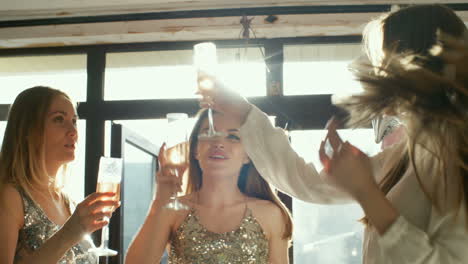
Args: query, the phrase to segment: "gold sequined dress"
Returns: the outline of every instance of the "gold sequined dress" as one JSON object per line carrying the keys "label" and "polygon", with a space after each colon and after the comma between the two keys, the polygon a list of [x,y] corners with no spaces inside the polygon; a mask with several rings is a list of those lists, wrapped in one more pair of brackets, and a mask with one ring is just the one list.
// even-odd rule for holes
{"label": "gold sequined dress", "polygon": [[238,228],[232,231],[220,234],[212,232],[203,227],[198,218],[194,209],[192,209],[177,230],[171,236],[169,260],[169,264],[267,264],[269,257],[269,250],[268,241],[262,228],[253,215],[250,209],[246,206],[244,216]]}
{"label": "gold sequined dress", "polygon": [[[23,251],[30,252],[36,250],[41,247],[43,243],[62,227],[52,222],[46,215],[40,206],[36,203],[22,190],[18,188],[18,190],[22,198],[24,210],[24,225],[19,233],[15,257],[15,264],[19,257],[19,253]],[[91,241],[84,240],[67,251],[57,264],[96,264],[97,260],[95,256],[87,252],[89,248],[93,246]],[[72,213],[74,209],[71,202],[67,197],[65,199]]]}

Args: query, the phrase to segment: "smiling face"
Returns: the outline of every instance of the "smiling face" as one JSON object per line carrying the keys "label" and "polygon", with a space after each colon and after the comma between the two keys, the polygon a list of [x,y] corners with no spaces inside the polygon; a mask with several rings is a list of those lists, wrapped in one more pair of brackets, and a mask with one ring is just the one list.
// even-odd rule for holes
{"label": "smiling face", "polygon": [[75,150],[78,137],[76,125],[77,121],[77,116],[76,111],[72,103],[65,96],[58,95],[53,100],[46,115],[44,136],[45,142],[45,159],[47,168],[52,169],[57,169],[61,166],[75,159]]}
{"label": "smiling face", "polygon": [[[216,131],[221,132],[223,136],[208,140],[199,140],[196,149],[195,157],[198,161],[204,176],[227,177],[236,177],[238,176],[243,165],[249,163],[250,161],[242,145],[240,135],[239,129],[241,125],[239,121],[221,113],[215,113],[213,117]],[[208,122],[206,118],[202,123],[198,134],[205,133],[208,129]]]}

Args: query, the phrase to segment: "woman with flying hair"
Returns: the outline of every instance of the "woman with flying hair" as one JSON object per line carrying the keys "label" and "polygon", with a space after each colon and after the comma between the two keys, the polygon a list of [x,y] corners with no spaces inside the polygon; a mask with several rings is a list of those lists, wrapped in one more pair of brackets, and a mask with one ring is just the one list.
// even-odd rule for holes
{"label": "woman with flying hair", "polygon": [[97,258],[87,251],[93,246],[92,241],[85,240],[85,235],[89,234],[109,223],[102,218],[111,216],[112,212],[104,211],[104,208],[116,207],[120,204],[110,199],[115,193],[92,193],[75,207],[73,203],[62,189],[59,170],[75,159],[75,150],[78,137],[76,110],[68,95],[58,90],[47,87],[39,86],[27,89],[19,94],[10,109],[0,155],[0,264],[40,264],[44,263],[77,264],[96,264]]}
{"label": "woman with flying hair", "polygon": [[222,135],[212,139],[207,139],[199,136],[208,130],[207,111],[203,110],[199,115],[189,140],[188,175],[187,194],[179,198],[181,202],[189,206],[189,210],[176,211],[165,207],[174,189],[181,188],[180,178],[175,176],[170,164],[167,160],[165,146],[161,148],[159,159],[161,167],[157,174],[157,192],[145,222],[129,248],[125,262],[129,264],[138,263],[142,264],[159,262],[166,246],[169,246],[169,263],[176,264],[202,263],[209,264],[231,263],[236,264],[265,264],[288,263],[288,247],[292,232],[292,222],[288,211],[268,184],[260,176],[244,150],[245,146],[239,132],[240,123],[228,115],[217,113],[213,115],[216,128]]}
{"label": "woman with flying hair", "polygon": [[370,24],[379,28],[367,32],[365,38],[372,67],[361,67],[356,69],[356,75],[363,85],[364,92],[341,101],[340,105],[350,111],[350,126],[366,125],[383,114],[397,117],[405,127],[406,135],[403,141],[385,150],[373,157],[368,157],[358,149],[347,142],[342,142],[336,130],[338,126],[336,119],[329,122],[328,133],[319,150],[319,155],[324,169],[319,173],[312,164],[307,164],[291,147],[284,133],[270,124],[266,115],[237,94],[224,88],[219,83],[215,89],[201,91],[204,97],[203,106],[209,104],[216,110],[236,115],[242,125],[240,129],[247,153],[263,177],[279,189],[297,198],[314,203],[330,204],[358,202],[366,214],[363,220],[366,225],[364,237],[363,254],[364,263],[432,264],[449,263],[465,263],[468,258],[468,136],[468,48],[466,44],[466,27],[462,20],[450,9],[440,5],[416,5],[393,12]]}

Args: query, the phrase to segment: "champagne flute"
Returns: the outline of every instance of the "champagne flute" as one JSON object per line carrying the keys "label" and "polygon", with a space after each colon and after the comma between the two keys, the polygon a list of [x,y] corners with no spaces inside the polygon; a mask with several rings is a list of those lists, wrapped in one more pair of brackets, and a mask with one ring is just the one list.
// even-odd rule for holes
{"label": "champagne flute", "polygon": [[[168,123],[168,127],[166,143],[165,159],[167,163],[166,166],[172,168],[176,177],[182,177],[187,167],[188,161],[188,144],[187,125],[188,115],[184,113],[168,113],[166,116]],[[187,210],[191,208],[181,202],[177,197],[177,191],[175,191],[171,197],[169,203],[164,207],[173,210]]]}
{"label": "champagne flute", "polygon": [[[118,201],[120,200],[120,188],[122,173],[122,159],[120,158],[101,157],[100,159],[97,186],[97,192],[101,193],[112,192],[116,194],[112,199]],[[89,251],[99,256],[114,256],[118,254],[118,252],[114,250],[108,248],[109,240],[109,229],[108,224],[102,228],[101,233],[101,245],[98,247],[89,249]],[[113,210],[113,208],[108,208],[104,210]],[[106,219],[106,220],[110,221],[110,219]]]}
{"label": "champagne flute", "polygon": [[[213,89],[214,84],[212,80],[208,78],[200,79],[200,77],[213,76],[215,75],[215,71],[217,64],[216,45],[211,42],[204,42],[194,45],[194,64],[196,68],[198,77],[198,90],[202,87],[205,89]],[[208,108],[208,121],[209,127],[206,133],[202,133],[199,135],[199,139],[210,139],[221,136],[221,133],[217,132],[214,127],[212,109],[210,105]]]}

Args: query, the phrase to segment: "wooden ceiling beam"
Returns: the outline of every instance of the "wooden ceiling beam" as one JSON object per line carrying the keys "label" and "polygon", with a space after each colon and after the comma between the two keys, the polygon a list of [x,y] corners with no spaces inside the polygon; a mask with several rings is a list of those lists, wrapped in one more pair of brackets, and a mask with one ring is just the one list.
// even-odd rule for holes
{"label": "wooden ceiling beam", "polygon": [[[336,6],[360,6],[383,5],[399,5],[418,2],[418,4],[429,3],[434,3],[434,0],[420,0],[416,1],[400,0],[282,0],[278,1],[266,0],[238,0],[234,1],[202,0],[185,1],[175,0],[145,0],[131,1],[131,3],[127,0],[111,0],[89,1],[63,0],[59,1],[41,0],[30,1],[30,0],[8,0],[1,3],[0,10],[0,21],[6,21],[30,19],[48,18],[84,17],[123,14],[132,14],[154,12],[173,12],[199,10],[228,9],[250,8],[289,7],[305,6],[326,8]],[[439,3],[452,5],[464,2],[460,0],[438,0]]]}

